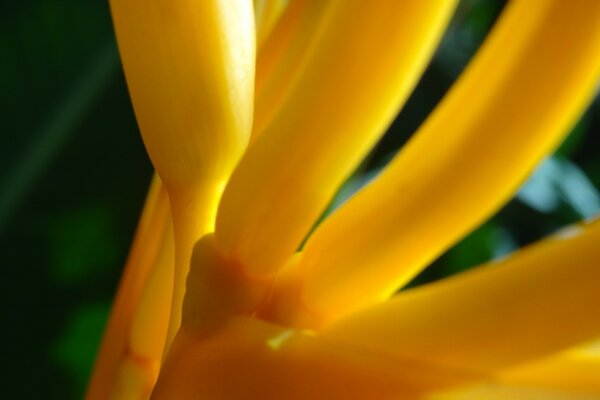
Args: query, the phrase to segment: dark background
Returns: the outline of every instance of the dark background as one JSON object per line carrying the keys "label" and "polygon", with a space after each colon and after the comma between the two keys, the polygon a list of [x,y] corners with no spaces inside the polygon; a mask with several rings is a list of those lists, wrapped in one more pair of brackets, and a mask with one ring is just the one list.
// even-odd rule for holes
{"label": "dark background", "polygon": [[[107,1],[75,0],[4,1],[0,7],[0,207],[1,363],[0,399],[62,399],[81,398],[85,386],[148,185],[152,170],[138,133],[116,51]],[[560,149],[535,175],[520,195],[491,220],[442,257],[412,284],[417,284],[451,274],[503,254],[535,240],[564,225],[595,214],[600,208],[600,144],[600,106],[595,102]],[[502,1],[464,0],[442,44],[415,93],[377,149],[339,194],[342,199],[370,178],[405,141],[437,103],[473,55],[504,5]]]}

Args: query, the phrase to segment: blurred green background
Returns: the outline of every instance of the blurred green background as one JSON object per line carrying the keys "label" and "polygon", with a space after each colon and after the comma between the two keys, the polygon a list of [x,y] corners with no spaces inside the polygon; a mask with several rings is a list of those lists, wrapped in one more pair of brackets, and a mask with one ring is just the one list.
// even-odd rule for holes
{"label": "blurred green background", "polygon": [[[0,4],[0,76],[1,100],[0,171],[0,246],[2,326],[1,330],[2,366],[0,399],[76,399],[82,396],[152,172],[136,126],[116,50],[107,1],[25,0]],[[576,126],[568,140],[536,172],[515,199],[488,222],[444,255],[414,281],[418,284],[443,277],[514,250],[574,221],[595,215],[600,208],[600,136],[600,107],[597,100]],[[443,43],[414,94],[378,147],[339,193],[334,206],[370,179],[409,137],[444,94],[472,56],[504,6],[504,1],[463,0]]]}

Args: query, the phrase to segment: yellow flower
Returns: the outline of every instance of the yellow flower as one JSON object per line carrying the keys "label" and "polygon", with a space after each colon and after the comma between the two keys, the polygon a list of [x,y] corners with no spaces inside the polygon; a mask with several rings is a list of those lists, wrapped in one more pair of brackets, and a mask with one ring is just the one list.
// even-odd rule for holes
{"label": "yellow flower", "polygon": [[259,1],[241,0],[111,0],[111,6],[124,68],[143,139],[160,178],[154,180],[88,392],[89,399],[123,398],[183,399],[188,398],[370,398],[593,398],[600,395],[600,356],[584,344],[600,337],[600,320],[592,315],[600,304],[600,223],[584,223],[500,261],[450,278],[393,295],[422,269],[506,202],[538,162],[555,148],[593,96],[600,73],[600,2],[584,0],[512,0],[471,64],[422,127],[376,179],[311,230],[341,184],[372,148],[411,92],[429,60],[455,7],[456,0],[406,1],[315,0]]}

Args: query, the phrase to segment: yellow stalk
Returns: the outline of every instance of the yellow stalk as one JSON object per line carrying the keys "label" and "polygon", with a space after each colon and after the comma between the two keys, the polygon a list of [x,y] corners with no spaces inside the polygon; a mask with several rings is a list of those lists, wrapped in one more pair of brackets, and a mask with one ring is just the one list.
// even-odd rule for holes
{"label": "yellow stalk", "polygon": [[[290,299],[305,316],[291,318],[310,320],[310,312],[318,319],[329,319],[386,299],[424,267],[506,202],[539,161],[559,143],[595,93],[600,70],[600,2],[584,0],[516,0],[510,3],[484,45],[459,81],[411,140],[377,179],[326,220],[308,240],[298,266],[304,285],[298,299]],[[284,219],[272,210],[269,215],[277,220]],[[295,193],[280,181],[281,186]]]}
{"label": "yellow stalk", "polygon": [[156,176],[152,182],[124,271],[112,310],[98,354],[86,396],[88,400],[102,400],[110,397],[113,390],[119,367],[132,344],[130,340],[130,333],[135,314],[139,310],[147,283],[154,267],[158,262],[165,242],[167,229],[170,219],[170,211],[167,194]]}
{"label": "yellow stalk", "polygon": [[523,250],[508,258],[435,283],[402,292],[391,300],[351,315],[321,332],[324,336],[388,355],[417,359],[442,365],[490,371],[504,369],[528,362],[594,339],[600,335],[600,319],[593,317],[600,302],[600,249],[600,220],[590,224],[571,228]]}
{"label": "yellow stalk", "polygon": [[384,0],[370,3],[367,8],[360,0],[333,1],[318,34],[319,45],[312,47],[301,73],[277,115],[243,157],[226,188],[218,213],[216,231],[217,243],[226,256],[240,261],[251,275],[272,275],[297,248],[342,181],[348,176],[380,136],[410,92],[427,63],[455,5],[455,1],[406,1]]}
{"label": "yellow stalk", "polygon": [[[128,85],[141,132],[150,157],[168,192],[172,209],[176,252],[173,296],[167,343],[171,340],[180,325],[185,282],[193,246],[198,239],[212,230],[215,208],[225,181],[247,145],[252,121],[255,55],[254,24],[251,0],[233,0],[229,1],[209,0],[199,2],[192,0],[111,0],[111,9]],[[149,42],[151,46],[142,45]]]}

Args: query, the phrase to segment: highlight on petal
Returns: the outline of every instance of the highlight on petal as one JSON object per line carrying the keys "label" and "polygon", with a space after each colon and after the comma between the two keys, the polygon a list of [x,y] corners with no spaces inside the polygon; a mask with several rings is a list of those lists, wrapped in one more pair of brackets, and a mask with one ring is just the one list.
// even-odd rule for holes
{"label": "highlight on petal", "polygon": [[363,350],[316,337],[309,332],[297,331],[250,318],[234,317],[217,334],[206,337],[184,328],[178,333],[153,393],[153,399],[239,399],[251,397],[270,399],[380,399],[411,398],[430,390],[438,390],[479,379],[479,375],[468,372],[442,368],[407,359],[392,359],[375,355]]}
{"label": "highlight on petal", "polygon": [[[555,0],[549,1],[516,0],[511,2],[475,59],[439,106],[380,176],[327,219],[308,240],[298,267],[304,283],[300,299],[295,300],[316,314],[332,318],[383,300],[391,295],[430,262],[500,207],[512,194],[540,160],[558,144],[595,93],[600,67],[600,2]],[[269,215],[279,221],[292,222],[271,209]],[[271,184],[296,193],[285,181]]]}
{"label": "highlight on petal", "polygon": [[568,237],[558,234],[502,260],[437,282],[401,292],[391,300],[351,315],[333,324],[322,332],[323,336],[391,356],[413,358],[442,365],[489,371],[505,369],[538,359],[594,339],[600,335],[600,319],[594,318],[600,299],[600,282],[600,220],[579,229]]}
{"label": "highlight on petal", "polygon": [[199,2],[192,0],[111,0],[111,7],[117,39],[131,97],[140,129],[151,159],[166,186],[180,187],[203,180],[223,180],[234,166],[247,143],[252,122],[255,52],[252,0],[233,0],[229,1],[207,0]]}
{"label": "highlight on petal", "polygon": [[[117,294],[98,354],[86,398],[90,400],[109,398],[114,388],[117,377],[117,372],[126,360],[132,346],[132,324],[136,314],[144,302],[143,298],[153,297],[154,293],[148,293],[146,288],[155,270],[162,265],[162,270],[169,270],[173,265],[172,232],[169,237],[170,212],[167,194],[159,179],[155,176],[152,182],[125,268]],[[172,279],[160,283],[159,293],[166,291],[170,294],[172,287]],[[155,345],[162,347],[164,340],[159,338]],[[150,327],[157,320],[153,319],[149,321]],[[154,315],[160,319],[160,312]]]}
{"label": "highlight on petal", "polygon": [[407,1],[384,0],[371,3],[367,8],[361,0],[344,0],[331,3],[324,25],[320,28],[318,45],[311,49],[302,73],[276,117],[243,157],[226,189],[218,213],[216,229],[217,243],[224,254],[241,262],[251,275],[272,275],[298,247],[312,225],[331,199],[340,183],[348,176],[381,135],[414,86],[430,57],[455,5],[455,0]]}

